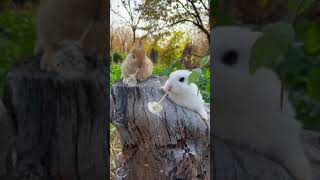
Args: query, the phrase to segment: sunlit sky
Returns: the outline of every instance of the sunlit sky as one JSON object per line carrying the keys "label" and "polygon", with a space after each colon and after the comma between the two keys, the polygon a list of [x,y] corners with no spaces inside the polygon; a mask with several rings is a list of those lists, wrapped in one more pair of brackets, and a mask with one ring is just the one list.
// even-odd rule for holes
{"label": "sunlit sky", "polygon": [[[111,5],[111,8],[115,10],[121,14],[121,17],[113,12],[111,10],[110,15],[110,20],[111,26],[115,27],[119,27],[126,26],[129,28],[128,24],[127,26],[126,24],[122,17],[128,18],[130,18],[130,17],[124,8],[121,3],[121,0],[112,0],[110,1]],[[172,30],[176,30],[193,31],[197,31],[197,27],[196,29],[193,25],[187,24],[181,24],[172,28]],[[140,36],[144,34],[144,32],[140,30],[138,30],[137,33],[138,36]],[[139,0],[135,0],[131,2],[137,1],[138,3],[143,1]]]}

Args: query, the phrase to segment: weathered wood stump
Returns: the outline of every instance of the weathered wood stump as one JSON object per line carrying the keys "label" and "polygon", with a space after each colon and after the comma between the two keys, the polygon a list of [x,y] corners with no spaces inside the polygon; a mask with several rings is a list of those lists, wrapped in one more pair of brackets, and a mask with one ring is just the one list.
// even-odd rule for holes
{"label": "weathered wood stump", "polygon": [[306,153],[311,163],[311,165],[313,176],[313,180],[320,180],[320,134],[319,132],[309,131],[305,130],[302,134],[302,141],[304,145]]}
{"label": "weathered wood stump", "polygon": [[[214,146],[214,158],[215,174],[214,179],[219,180],[232,180],[236,179],[243,180],[256,180],[254,179],[263,180],[294,180],[285,168],[270,159],[247,148],[215,137]],[[302,135],[302,141],[304,145],[306,154],[309,159],[313,173],[313,180],[320,180],[320,134],[315,132],[307,131],[303,131]]]}
{"label": "weathered wood stump", "polygon": [[111,92],[111,116],[112,122],[119,132],[123,146],[122,153],[123,168],[127,169],[127,173],[126,180],[151,179],[157,180],[168,179],[209,179],[210,174],[209,171],[209,128],[205,121],[196,113],[187,109],[177,105],[167,98],[161,103],[163,108],[162,112],[160,113],[161,117],[150,112],[148,108],[148,102],[159,101],[164,94],[160,88],[165,79],[156,77],[152,77],[147,80],[134,87],[129,87],[119,82],[115,83],[112,87]]}
{"label": "weathered wood stump", "polygon": [[0,133],[1,131],[0,141],[1,145],[0,146],[0,179],[5,179],[8,174],[10,173],[10,169],[12,169],[12,164],[10,164],[9,160],[11,157],[11,153],[13,149],[13,138],[14,132],[11,119],[1,99],[0,100]]}
{"label": "weathered wood stump", "polygon": [[10,160],[14,167],[13,172],[15,179],[46,180],[80,180],[104,179],[107,171],[109,170],[104,167],[108,161],[106,156],[108,131],[107,120],[109,99],[105,85],[105,74],[102,72],[92,71],[80,76],[75,76],[69,79],[62,78],[55,74],[41,72],[39,69],[39,62],[33,61],[14,68],[6,77],[4,102],[12,118],[12,122],[15,133],[14,143],[15,151],[11,153],[17,157]]}
{"label": "weathered wood stump", "polygon": [[294,180],[289,174],[282,166],[275,162],[267,158],[262,155],[248,149],[248,148],[236,145],[232,143],[216,138],[215,137],[214,148],[214,152],[215,180],[236,180],[234,179],[244,180]]}

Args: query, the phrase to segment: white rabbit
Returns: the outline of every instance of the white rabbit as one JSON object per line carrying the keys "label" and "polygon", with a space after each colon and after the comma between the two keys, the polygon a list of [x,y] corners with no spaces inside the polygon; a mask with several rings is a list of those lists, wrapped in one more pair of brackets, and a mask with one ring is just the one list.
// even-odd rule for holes
{"label": "white rabbit", "polygon": [[228,26],[230,27],[217,27],[211,31],[211,47],[214,65],[213,76],[214,80],[213,87],[214,92],[213,103],[213,132],[218,137],[246,145],[254,150],[267,156],[281,164],[298,180],[311,180],[311,174],[310,165],[304,152],[300,138],[301,126],[298,121],[294,118],[294,113],[285,91],[283,102],[283,109],[280,108],[281,90],[281,82],[273,71],[263,68],[260,69],[253,75],[249,73],[249,62],[251,49],[255,42],[262,34],[259,32],[254,32],[246,28]]}
{"label": "white rabbit", "polygon": [[181,106],[185,107],[198,113],[203,119],[208,120],[209,118],[208,113],[207,113],[204,105],[204,101],[200,92],[198,92],[198,88],[196,84],[192,83],[188,84],[188,79],[191,72],[187,70],[178,70],[171,73],[168,80],[167,80],[162,88],[164,91],[168,92],[168,96],[172,101]]}

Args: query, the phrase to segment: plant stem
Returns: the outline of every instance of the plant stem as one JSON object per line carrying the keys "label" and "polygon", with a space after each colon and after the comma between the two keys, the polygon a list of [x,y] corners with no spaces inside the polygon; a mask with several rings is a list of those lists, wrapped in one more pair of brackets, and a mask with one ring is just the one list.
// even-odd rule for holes
{"label": "plant stem", "polygon": [[167,95],[168,94],[168,90],[158,103],[160,104],[164,99]]}

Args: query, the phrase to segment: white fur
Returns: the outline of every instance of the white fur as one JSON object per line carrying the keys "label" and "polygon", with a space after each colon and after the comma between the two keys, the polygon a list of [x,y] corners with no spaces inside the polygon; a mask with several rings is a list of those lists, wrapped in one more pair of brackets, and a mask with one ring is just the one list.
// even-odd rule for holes
{"label": "white fur", "polygon": [[[176,71],[171,73],[168,80],[167,80],[165,84],[162,88],[163,90],[168,91],[168,97],[177,104],[181,106],[185,107],[198,113],[203,119],[208,120],[208,115],[205,109],[204,102],[204,101],[200,92],[198,92],[198,88],[196,84],[192,83],[188,85],[188,78],[191,73],[190,71],[186,70],[178,70]],[[180,82],[179,80],[180,78],[184,78],[184,82]]]}
{"label": "white fur", "polygon": [[[308,161],[306,157],[299,137],[301,130],[300,124],[294,118],[294,112],[288,100],[285,92],[283,111],[281,111],[280,104],[280,99],[281,83],[275,73],[270,70],[262,68],[253,75],[249,74],[249,65],[250,51],[255,41],[261,34],[257,32],[253,32],[248,29],[239,27],[218,27],[211,32],[214,67],[214,87],[213,107],[214,111],[213,132],[219,137],[240,143],[248,146],[263,154],[267,155],[287,168],[292,175],[298,180],[311,180],[311,173]],[[231,66],[225,65],[221,60],[224,53],[229,50],[235,50],[238,54],[238,63]]]}

